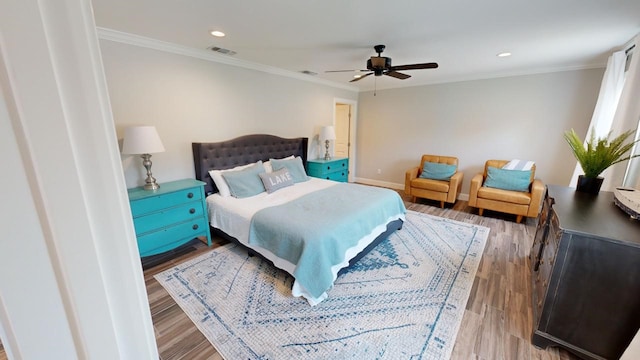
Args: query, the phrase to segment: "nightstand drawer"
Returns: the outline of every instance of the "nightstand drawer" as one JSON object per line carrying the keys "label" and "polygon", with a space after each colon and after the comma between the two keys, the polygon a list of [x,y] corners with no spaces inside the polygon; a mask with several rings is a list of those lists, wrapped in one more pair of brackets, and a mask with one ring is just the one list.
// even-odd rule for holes
{"label": "nightstand drawer", "polygon": [[148,233],[138,237],[138,246],[141,254],[155,254],[164,252],[175,248],[177,244],[182,244],[186,240],[190,240],[200,235],[204,235],[203,230],[208,232],[208,225],[204,217],[178,224],[156,231]]}
{"label": "nightstand drawer", "polygon": [[308,168],[310,173],[321,175],[342,171],[348,171],[348,159],[338,159],[340,160],[319,162],[309,161],[308,164]]}
{"label": "nightstand drawer", "polygon": [[140,235],[153,230],[173,224],[183,222],[193,218],[202,218],[204,210],[203,212],[202,202],[198,201],[196,202],[192,202],[176,207],[164,209],[163,210],[135,218],[134,223],[136,234]]}
{"label": "nightstand drawer", "polygon": [[201,190],[198,188],[190,188],[184,190],[168,193],[133,201],[131,201],[131,210],[134,217],[140,216],[153,211],[164,208],[167,204],[172,205],[178,204],[201,199]]}
{"label": "nightstand drawer", "polygon": [[346,170],[342,171],[338,171],[326,174],[323,178],[330,180],[342,182],[347,182],[348,180],[348,172],[349,171]]}

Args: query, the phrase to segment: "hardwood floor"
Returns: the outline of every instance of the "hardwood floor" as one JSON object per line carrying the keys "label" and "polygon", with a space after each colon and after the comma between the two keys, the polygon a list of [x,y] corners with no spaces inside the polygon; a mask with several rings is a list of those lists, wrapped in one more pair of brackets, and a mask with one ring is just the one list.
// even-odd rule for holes
{"label": "hardwood floor", "polygon": [[[578,358],[567,352],[553,347],[543,351],[530,344],[532,325],[530,268],[528,257],[535,230],[535,220],[529,219],[517,225],[513,216],[485,211],[485,216],[481,217],[463,201],[458,201],[453,208],[440,209],[437,203],[421,200],[417,203],[413,203],[400,191],[408,209],[421,212],[485,226],[491,229],[467,305],[451,359],[508,360],[572,360]],[[199,331],[153,276],[167,268],[211,250],[203,244],[198,244],[195,251],[146,270],[144,274],[159,352],[161,360],[178,359],[222,359],[215,349]],[[217,242],[212,247],[217,247],[221,243]],[[5,351],[0,351],[1,360]]]}
{"label": "hardwood floor", "polygon": [[[530,270],[528,257],[535,230],[535,220],[529,219],[521,224],[515,224],[515,217],[486,211],[484,218],[474,214],[474,209],[468,207],[466,201],[458,201],[453,208],[440,209],[437,203],[422,200],[418,203],[413,203],[400,191],[408,209],[489,227],[490,233],[467,305],[451,359],[475,359],[498,360],[502,359],[535,360],[572,360],[578,358],[567,352],[553,347],[543,351],[530,344],[532,326]],[[144,272],[158,346],[161,359],[222,359],[216,351],[152,276],[171,266],[209,251],[204,245],[198,245],[198,250]]]}

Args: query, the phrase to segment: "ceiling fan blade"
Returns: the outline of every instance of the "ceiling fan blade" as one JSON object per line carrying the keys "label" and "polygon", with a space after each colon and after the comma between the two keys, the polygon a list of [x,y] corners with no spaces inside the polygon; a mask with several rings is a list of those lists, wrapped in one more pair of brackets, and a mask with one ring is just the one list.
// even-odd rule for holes
{"label": "ceiling fan blade", "polygon": [[366,70],[339,70],[325,71],[325,73],[329,73],[344,72],[365,72],[369,71],[368,69]]}
{"label": "ceiling fan blade", "polygon": [[393,66],[389,69],[392,71],[401,70],[412,70],[425,69],[429,69],[438,68],[438,64],[436,63],[422,63],[420,64],[411,64],[405,65]]}
{"label": "ceiling fan blade", "polygon": [[355,82],[360,80],[364,78],[373,74],[373,72],[369,72],[371,73],[365,74],[357,78],[355,78],[349,82]]}
{"label": "ceiling fan blade", "polygon": [[394,71],[390,71],[384,74],[392,77],[403,80],[411,77],[411,76],[406,74]]}

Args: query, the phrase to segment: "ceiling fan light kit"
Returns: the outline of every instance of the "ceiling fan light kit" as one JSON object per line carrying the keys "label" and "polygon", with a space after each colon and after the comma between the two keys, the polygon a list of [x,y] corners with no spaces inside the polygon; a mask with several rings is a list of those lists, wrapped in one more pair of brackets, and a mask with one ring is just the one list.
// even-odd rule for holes
{"label": "ceiling fan light kit", "polygon": [[388,57],[384,57],[381,55],[386,47],[385,45],[377,45],[373,47],[378,56],[372,56],[367,62],[366,70],[348,70],[326,71],[329,72],[352,72],[354,71],[369,72],[363,75],[356,77],[352,80],[350,82],[358,81],[370,75],[380,76],[385,75],[393,77],[397,79],[404,80],[410,78],[411,76],[397,71],[400,70],[409,70],[432,69],[437,68],[438,64],[433,62],[431,63],[407,64],[407,65],[392,66],[392,59]]}

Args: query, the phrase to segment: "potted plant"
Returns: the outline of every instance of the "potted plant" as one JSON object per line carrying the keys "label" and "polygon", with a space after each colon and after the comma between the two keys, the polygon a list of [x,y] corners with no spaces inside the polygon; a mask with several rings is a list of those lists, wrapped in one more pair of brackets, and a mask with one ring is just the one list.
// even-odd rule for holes
{"label": "potted plant", "polygon": [[630,130],[623,133],[610,141],[611,131],[606,137],[596,139],[593,129],[590,138],[585,145],[572,128],[570,131],[565,132],[564,137],[571,148],[575,157],[578,161],[584,171],[584,175],[580,175],[578,181],[576,190],[579,191],[598,194],[604,178],[599,175],[607,168],[617,163],[631,159],[640,155],[626,155],[640,139],[633,141],[627,142],[627,139],[635,133],[635,130]]}

